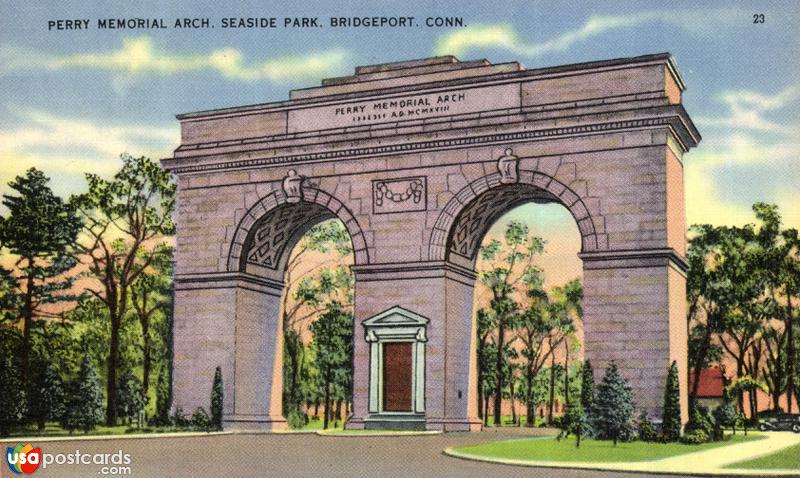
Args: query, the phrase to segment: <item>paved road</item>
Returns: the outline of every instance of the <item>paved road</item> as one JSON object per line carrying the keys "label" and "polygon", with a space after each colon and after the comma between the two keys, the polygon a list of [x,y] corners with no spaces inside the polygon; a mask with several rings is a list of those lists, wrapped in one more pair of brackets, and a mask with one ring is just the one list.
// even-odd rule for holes
{"label": "paved road", "polygon": [[[85,453],[113,453],[120,449],[132,457],[130,476],[159,478],[178,477],[257,477],[261,478],[310,477],[427,477],[556,477],[572,478],[585,477],[619,477],[642,478],[648,474],[528,468],[475,462],[442,455],[443,448],[518,437],[522,434],[543,434],[542,430],[513,430],[454,433],[439,435],[390,437],[320,436],[312,434],[228,435],[147,439],[121,439],[105,441],[67,441],[40,443],[42,451],[50,454]],[[101,476],[101,465],[52,465],[38,470],[33,477],[80,477]],[[1,477],[12,476],[3,458]],[[8,443],[2,443],[4,452]]]}

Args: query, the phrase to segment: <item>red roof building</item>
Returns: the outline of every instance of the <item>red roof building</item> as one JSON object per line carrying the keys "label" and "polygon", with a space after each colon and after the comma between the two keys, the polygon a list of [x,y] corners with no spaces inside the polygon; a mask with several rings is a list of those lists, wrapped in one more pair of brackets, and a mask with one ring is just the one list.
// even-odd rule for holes
{"label": "red roof building", "polygon": [[[701,370],[697,396],[697,398],[708,398],[710,399],[723,398],[724,382],[722,372],[718,365],[713,367]],[[694,372],[689,372],[689,387],[690,391],[694,383]]]}

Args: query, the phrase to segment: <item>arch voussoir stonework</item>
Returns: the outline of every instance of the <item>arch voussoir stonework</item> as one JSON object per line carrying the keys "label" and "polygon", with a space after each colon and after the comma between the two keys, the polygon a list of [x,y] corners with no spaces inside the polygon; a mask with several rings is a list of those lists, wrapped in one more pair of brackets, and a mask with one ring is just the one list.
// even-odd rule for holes
{"label": "arch voussoir stonework", "polygon": [[[369,264],[369,258],[368,245],[364,234],[358,222],[346,206],[339,200],[325,191],[313,187],[305,186],[302,188],[303,194],[303,202],[314,204],[324,208],[344,224],[351,239],[354,256],[354,263],[358,265]],[[245,214],[238,224],[229,248],[227,267],[227,272],[236,272],[241,270],[243,266],[243,255],[247,239],[256,223],[263,217],[281,206],[290,204],[286,196],[281,190],[274,191],[257,201]]]}
{"label": "arch voussoir stonework", "polygon": [[[602,222],[602,218],[591,214],[582,197],[569,187],[553,177],[538,171],[528,170],[519,170],[518,181],[511,185],[526,185],[531,186],[547,194],[568,209],[576,222],[582,238],[582,252],[593,252],[607,248],[607,240],[600,243],[595,225],[598,222]],[[428,259],[434,261],[446,261],[454,227],[461,213],[475,200],[485,193],[496,188],[509,185],[501,183],[501,175],[497,172],[476,179],[463,188],[451,198],[442,210],[432,228],[428,250]]]}

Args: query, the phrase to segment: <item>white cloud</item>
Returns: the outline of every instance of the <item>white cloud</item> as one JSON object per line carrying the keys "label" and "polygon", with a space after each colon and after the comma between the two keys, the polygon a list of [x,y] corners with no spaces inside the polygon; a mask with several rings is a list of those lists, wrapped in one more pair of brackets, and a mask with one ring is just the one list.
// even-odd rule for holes
{"label": "white cloud", "polygon": [[179,143],[179,131],[177,126],[168,128],[145,126],[137,124],[117,125],[97,123],[83,119],[62,117],[36,110],[23,110],[19,112],[22,125],[12,129],[0,130],[0,152],[6,153],[12,151],[18,154],[28,151],[52,150],[58,154],[69,148],[87,150],[98,156],[115,157],[126,151],[132,154],[151,154],[155,152],[166,152],[164,148]]}
{"label": "white cloud", "polygon": [[37,68],[44,68],[52,70],[71,69],[88,69],[106,71],[119,75],[137,76],[146,74],[164,76],[205,71],[214,71],[230,80],[245,81],[267,80],[275,82],[286,82],[300,78],[317,78],[339,72],[347,56],[347,52],[341,49],[332,49],[321,52],[282,56],[261,61],[248,62],[240,51],[234,48],[222,48],[203,54],[177,53],[168,52],[158,48],[149,36],[122,39],[123,43],[119,50],[58,56],[22,50],[4,46],[5,51],[0,58],[5,70]]}
{"label": "white cloud", "polygon": [[797,102],[800,98],[800,86],[792,85],[773,95],[769,95],[749,90],[735,90],[723,91],[716,99],[727,106],[728,110],[727,114],[722,116],[700,116],[695,119],[697,125],[711,127],[724,127],[739,130],[749,130],[763,132],[771,132],[789,135],[796,137],[800,131],[800,123],[786,124],[767,118],[765,113],[780,110]]}
{"label": "white cloud", "polygon": [[662,23],[694,33],[707,33],[717,25],[731,22],[736,13],[729,10],[711,10],[707,11],[647,11],[635,14],[621,15],[592,16],[580,27],[545,41],[533,42],[522,39],[510,24],[474,25],[442,35],[438,40],[435,47],[435,54],[440,55],[450,54],[458,56],[477,48],[502,48],[521,56],[534,57],[554,52],[566,51],[574,45],[608,32],[655,23]]}
{"label": "white cloud", "polygon": [[144,155],[156,160],[168,155],[172,147],[179,142],[179,127],[152,127],[139,124],[111,124],[89,121],[84,119],[59,116],[36,110],[11,110],[20,126],[0,130],[0,164],[4,165],[0,173],[0,189],[5,189],[5,184],[31,167],[35,167],[45,172],[52,180],[52,186],[55,192],[64,196],[81,191],[85,188],[84,173],[90,172],[110,177],[120,166],[119,155],[125,152],[135,155]]}

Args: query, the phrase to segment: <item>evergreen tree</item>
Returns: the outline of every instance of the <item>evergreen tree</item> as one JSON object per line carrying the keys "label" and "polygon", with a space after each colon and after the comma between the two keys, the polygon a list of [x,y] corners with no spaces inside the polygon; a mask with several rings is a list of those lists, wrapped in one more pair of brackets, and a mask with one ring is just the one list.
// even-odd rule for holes
{"label": "evergreen tree", "polygon": [[589,412],[592,408],[594,400],[594,379],[592,366],[589,360],[586,360],[583,365],[581,377],[581,396],[580,401],[581,405],[585,411]]}
{"label": "evergreen tree", "polygon": [[681,428],[681,414],[679,396],[679,385],[677,364],[674,360],[669,368],[665,386],[662,417],[662,434],[667,441],[676,441],[680,438]]}
{"label": "evergreen tree", "polygon": [[137,419],[140,412],[144,407],[145,403],[142,397],[142,383],[135,375],[132,370],[128,369],[120,376],[118,388],[117,415],[119,418],[126,419],[130,425],[131,419]]}
{"label": "evergreen tree", "polygon": [[71,432],[78,429],[87,433],[94,428],[103,418],[103,399],[101,382],[91,358],[87,354],[82,362],[77,378],[71,384],[66,403],[64,416],[62,418],[62,427]]}
{"label": "evergreen tree", "polygon": [[223,380],[220,366],[216,367],[211,396],[211,408],[210,406],[211,414],[211,428],[215,430],[222,430],[223,404]]}
{"label": "evergreen tree", "polygon": [[18,176],[7,185],[18,195],[3,194],[2,204],[10,211],[7,217],[0,217],[0,246],[8,249],[10,253],[19,258],[15,263],[15,271],[5,273],[6,279],[12,279],[16,290],[10,291],[19,297],[12,302],[16,309],[13,313],[14,319],[20,321],[23,335],[23,342],[21,350],[21,374],[25,383],[30,373],[31,330],[36,325],[35,320],[54,316],[43,307],[50,303],[71,298],[64,291],[72,286],[72,280],[64,274],[77,263],[71,253],[71,247],[81,227],[81,221],[77,218],[75,208],[54,194],[48,184],[49,178],[41,171],[31,167],[23,176]]}
{"label": "evergreen tree", "polygon": [[584,410],[580,404],[572,404],[568,406],[567,411],[560,422],[561,431],[557,438],[560,439],[569,435],[572,434],[576,437],[576,448],[580,447],[581,438],[589,431],[591,426]]}
{"label": "evergreen tree", "polygon": [[351,315],[343,310],[338,302],[332,302],[327,309],[311,326],[317,353],[316,358],[321,380],[323,384],[323,391],[325,407],[325,414],[322,428],[327,429],[331,416],[335,385],[349,386],[349,379],[352,375],[352,354],[353,332]]}
{"label": "evergreen tree", "polygon": [[20,424],[24,417],[26,409],[26,396],[20,375],[19,369],[14,363],[10,356],[0,357],[0,436],[7,436],[13,426]]}
{"label": "evergreen tree", "polygon": [[593,426],[595,434],[601,439],[612,439],[615,446],[620,439],[624,440],[630,438],[633,432],[632,421],[634,409],[632,392],[630,387],[619,372],[616,365],[613,361],[606,371],[605,375],[597,388],[597,395],[594,402]]}
{"label": "evergreen tree", "polygon": [[158,379],[156,394],[156,424],[165,425],[170,422],[169,414],[171,405],[169,399],[169,377],[168,364],[163,364]]}
{"label": "evergreen tree", "polygon": [[46,362],[40,361],[33,366],[37,373],[30,388],[29,407],[29,415],[37,424],[39,431],[44,431],[47,420],[57,420],[63,415],[64,397],[64,387],[62,379],[52,364]]}

